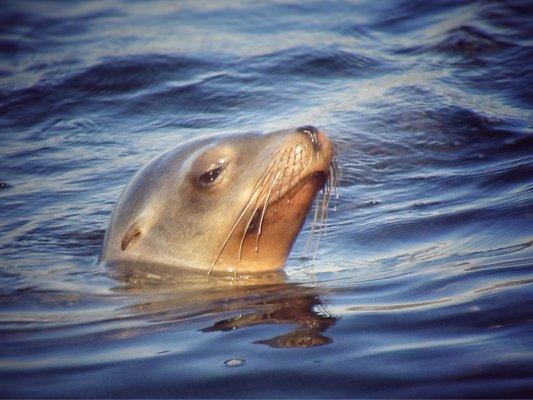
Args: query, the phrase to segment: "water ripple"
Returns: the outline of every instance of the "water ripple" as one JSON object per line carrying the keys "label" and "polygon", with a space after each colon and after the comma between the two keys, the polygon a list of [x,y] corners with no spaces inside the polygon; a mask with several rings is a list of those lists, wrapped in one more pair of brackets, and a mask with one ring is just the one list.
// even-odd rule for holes
{"label": "water ripple", "polygon": [[[533,247],[531,239],[532,199],[532,76],[531,7],[527,2],[463,2],[402,0],[398,2],[300,2],[294,3],[158,2],[17,2],[3,4],[0,16],[0,220],[0,347],[4,397],[236,397],[527,397],[532,392],[530,339]],[[282,274],[217,280],[180,275],[149,264],[130,274],[96,262],[113,205],[131,176],[153,156],[183,141],[205,134],[271,130],[313,123],[328,132],[337,149],[342,170],[338,203],[314,259],[304,251],[311,220],[304,228]],[[226,368],[225,360],[247,360],[238,368]]]}

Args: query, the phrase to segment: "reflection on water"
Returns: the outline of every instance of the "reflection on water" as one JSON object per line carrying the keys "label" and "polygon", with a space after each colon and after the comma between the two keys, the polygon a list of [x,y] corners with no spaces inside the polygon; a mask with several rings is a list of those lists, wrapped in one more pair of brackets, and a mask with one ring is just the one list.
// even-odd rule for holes
{"label": "reflection on water", "polygon": [[[126,293],[139,299],[139,303],[128,307],[144,317],[149,316],[152,320],[162,323],[185,321],[195,315],[212,314],[219,315],[236,314],[216,321],[211,325],[200,330],[202,332],[227,331],[265,324],[275,324],[291,326],[293,330],[286,334],[253,342],[276,347],[308,347],[325,345],[331,343],[332,339],[322,335],[338,319],[327,309],[327,302],[322,295],[322,291],[315,288],[287,282],[284,271],[265,275],[234,277],[209,277],[199,274],[171,271],[165,266],[130,265],[111,265],[114,276],[125,283],[113,290],[117,293]],[[167,269],[167,274],[162,274],[163,269]]]}
{"label": "reflection on water", "polygon": [[309,294],[303,294],[309,290],[304,288],[301,297],[293,290],[289,298],[266,300],[261,302],[259,310],[234,317],[218,321],[211,326],[202,330],[202,332],[233,330],[261,324],[288,324],[296,326],[292,332],[274,337],[269,339],[259,340],[253,343],[265,344],[272,347],[281,348],[318,346],[330,344],[333,339],[322,335],[327,329],[335,323],[336,319],[328,310],[320,296]]}

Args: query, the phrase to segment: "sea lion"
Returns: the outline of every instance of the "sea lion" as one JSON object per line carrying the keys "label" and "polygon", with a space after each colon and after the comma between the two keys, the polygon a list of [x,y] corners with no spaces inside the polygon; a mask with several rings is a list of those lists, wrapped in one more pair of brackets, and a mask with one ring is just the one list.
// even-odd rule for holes
{"label": "sea lion", "polygon": [[[135,174],[122,193],[115,207],[105,237],[100,260],[110,263],[152,263],[210,273],[248,274],[274,270],[282,268],[316,194],[328,182],[333,183],[336,179],[333,147],[326,134],[311,125],[298,128],[282,130],[266,134],[248,133],[231,136],[212,136],[190,141],[166,151],[149,162]],[[324,202],[330,197],[325,195]]]}

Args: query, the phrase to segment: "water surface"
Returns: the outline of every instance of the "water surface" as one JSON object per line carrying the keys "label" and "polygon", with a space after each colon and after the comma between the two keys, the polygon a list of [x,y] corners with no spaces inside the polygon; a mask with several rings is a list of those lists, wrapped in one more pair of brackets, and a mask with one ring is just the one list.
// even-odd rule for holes
{"label": "water surface", "polygon": [[[0,391],[3,397],[528,397],[533,394],[532,108],[533,16],[530,2],[405,1],[389,2],[111,2],[13,2],[0,5]],[[302,255],[310,224],[305,226],[286,265],[285,274],[249,280],[214,282],[203,277],[118,278],[97,261],[113,205],[134,172],[155,155],[190,138],[213,133],[228,134],[249,130],[267,131],[306,124],[316,125],[329,133],[338,150],[343,174],[338,202],[315,257]]]}

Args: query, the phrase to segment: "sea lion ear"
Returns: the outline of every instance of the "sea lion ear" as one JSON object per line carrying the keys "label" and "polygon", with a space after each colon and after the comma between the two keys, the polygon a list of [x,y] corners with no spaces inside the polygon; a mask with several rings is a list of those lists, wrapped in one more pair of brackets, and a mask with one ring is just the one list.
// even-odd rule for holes
{"label": "sea lion ear", "polygon": [[129,228],[126,232],[122,240],[121,245],[121,250],[124,251],[141,235],[141,231],[139,226],[138,221],[135,221]]}

